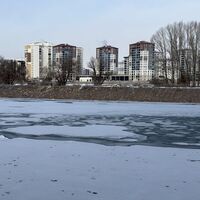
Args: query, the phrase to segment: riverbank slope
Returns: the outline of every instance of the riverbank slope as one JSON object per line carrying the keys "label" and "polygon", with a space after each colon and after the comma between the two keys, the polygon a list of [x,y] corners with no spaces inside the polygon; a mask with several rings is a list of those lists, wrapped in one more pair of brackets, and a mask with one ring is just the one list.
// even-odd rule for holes
{"label": "riverbank slope", "polygon": [[61,87],[55,86],[11,86],[0,86],[0,98],[33,98],[56,99],[66,99],[87,100],[91,100],[126,101],[136,101],[159,102],[169,102],[190,103],[200,103],[200,88],[142,88],[120,87],[103,87],[81,86],[65,86]]}

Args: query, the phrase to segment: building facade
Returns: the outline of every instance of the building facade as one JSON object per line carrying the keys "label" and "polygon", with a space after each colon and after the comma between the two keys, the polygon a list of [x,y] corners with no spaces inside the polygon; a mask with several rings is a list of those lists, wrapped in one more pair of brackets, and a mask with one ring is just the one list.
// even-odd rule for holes
{"label": "building facade", "polygon": [[118,64],[118,73],[116,74],[121,75],[125,75],[125,68],[124,61],[120,62]]}
{"label": "building facade", "polygon": [[110,46],[106,46],[105,44],[105,46],[97,48],[96,51],[96,57],[99,67],[99,72],[103,73],[101,74],[106,74],[108,73],[113,74],[117,74],[118,64],[118,48]]}
{"label": "building facade", "polygon": [[45,42],[35,42],[37,43],[32,43],[25,46],[25,56],[26,70],[26,74],[28,79],[38,79],[43,78],[47,75],[48,69],[52,66],[53,54],[53,46],[51,43]]}
{"label": "building facade", "polygon": [[132,44],[130,44],[129,51],[129,61],[125,61],[129,63],[129,79],[135,81],[147,81],[152,80],[154,73],[154,58],[155,44],[143,41],[142,41]]}
{"label": "building facade", "polygon": [[67,64],[68,68],[71,68],[69,69],[70,75],[70,80],[76,80],[81,73],[82,73],[83,63],[83,48],[74,46],[67,44],[60,44],[53,47],[53,64],[54,68],[57,67]]}
{"label": "building facade", "polygon": [[[190,76],[187,78],[190,78],[191,80],[193,71],[192,55],[192,50],[190,49],[183,49],[181,50],[180,51],[180,77],[183,76]],[[196,59],[199,60],[196,62],[200,61],[200,59]],[[197,64],[198,66],[198,63]]]}
{"label": "building facade", "polygon": [[125,56],[127,57],[124,57],[123,64],[124,62],[124,71],[125,75],[129,75],[129,56]]}
{"label": "building facade", "polygon": [[76,68],[74,69],[75,71],[75,76],[78,77],[81,75],[82,75],[83,69],[83,48],[81,47],[76,47]]}

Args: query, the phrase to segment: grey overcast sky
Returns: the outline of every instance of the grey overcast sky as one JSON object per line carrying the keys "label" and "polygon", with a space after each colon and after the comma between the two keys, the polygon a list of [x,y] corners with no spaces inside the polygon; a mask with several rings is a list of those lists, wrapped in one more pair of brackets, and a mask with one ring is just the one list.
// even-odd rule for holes
{"label": "grey overcast sky", "polygon": [[120,52],[120,60],[128,54],[128,50],[129,44],[142,40],[149,40],[154,32],[161,27],[177,21],[183,21],[187,22],[193,20],[200,21],[200,0],[112,0],[35,0],[31,1],[27,0],[0,0],[0,6],[1,10],[0,15],[1,28],[0,37],[0,54],[6,58],[14,58],[12,59],[24,58],[24,45],[28,43],[39,41],[46,41],[54,43],[52,44],[67,43],[74,45],[84,47],[84,64],[86,64],[91,56],[95,56],[95,51],[96,47],[101,46],[105,40],[111,45],[118,47]]}

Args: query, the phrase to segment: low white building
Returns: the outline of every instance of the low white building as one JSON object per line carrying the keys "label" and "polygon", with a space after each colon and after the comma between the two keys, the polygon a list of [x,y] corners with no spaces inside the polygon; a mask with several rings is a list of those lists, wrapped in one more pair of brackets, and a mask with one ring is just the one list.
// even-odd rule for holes
{"label": "low white building", "polygon": [[93,80],[92,76],[80,76],[79,81],[81,83],[92,83],[93,81]]}

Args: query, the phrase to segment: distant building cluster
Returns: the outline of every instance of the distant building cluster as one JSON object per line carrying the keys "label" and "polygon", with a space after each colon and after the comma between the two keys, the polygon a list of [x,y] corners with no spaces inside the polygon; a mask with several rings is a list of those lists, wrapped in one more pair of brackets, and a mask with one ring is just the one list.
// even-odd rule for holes
{"label": "distant building cluster", "polygon": [[[170,59],[168,63],[167,60],[165,65],[169,67],[164,70],[162,67],[163,64],[161,60],[162,55],[155,51],[155,44],[150,42],[140,41],[129,45],[129,55],[124,57],[122,61],[119,61],[119,49],[115,47],[109,45],[105,45],[101,47],[96,48],[96,62],[98,63],[97,72],[102,74],[109,73],[109,81],[121,81],[144,82],[148,82],[154,79],[162,79],[166,73],[168,78],[172,77],[172,73],[170,61]],[[92,73],[90,69],[86,67],[83,67],[83,48],[67,44],[62,44],[54,45],[50,43],[46,42],[35,42],[37,43],[32,43],[25,46],[25,54],[26,76],[29,80],[38,79],[43,79],[50,72],[58,71],[58,66],[61,66],[62,69],[65,65],[69,66],[69,62],[71,67],[69,77],[69,81],[74,81],[78,80],[81,82],[88,81],[86,82],[91,82]],[[180,60],[183,70],[185,66],[185,56],[191,53],[190,49],[186,49],[181,51],[181,55]],[[181,75],[177,73],[174,75],[177,80]]]}
{"label": "distant building cluster", "polygon": [[83,65],[83,48],[74,46],[67,44],[61,44],[54,46],[53,44],[46,42],[35,42],[37,43],[32,43],[25,46],[25,59],[27,74],[27,78],[31,80],[36,79],[42,79],[47,76],[47,73],[53,71],[57,71],[59,66],[61,66],[61,68],[65,65],[71,65],[70,76],[70,80],[75,80],[77,76],[78,76],[82,73]]}
{"label": "distant building cluster", "polygon": [[118,59],[118,48],[110,46],[106,46],[99,48],[97,48],[96,54],[96,58],[99,64],[99,68],[105,72],[106,71],[110,73],[111,75],[111,80],[116,81],[148,81],[152,80],[154,75],[155,61],[155,46],[153,43],[142,41],[129,45],[129,55],[125,57],[123,61],[119,62]]}

